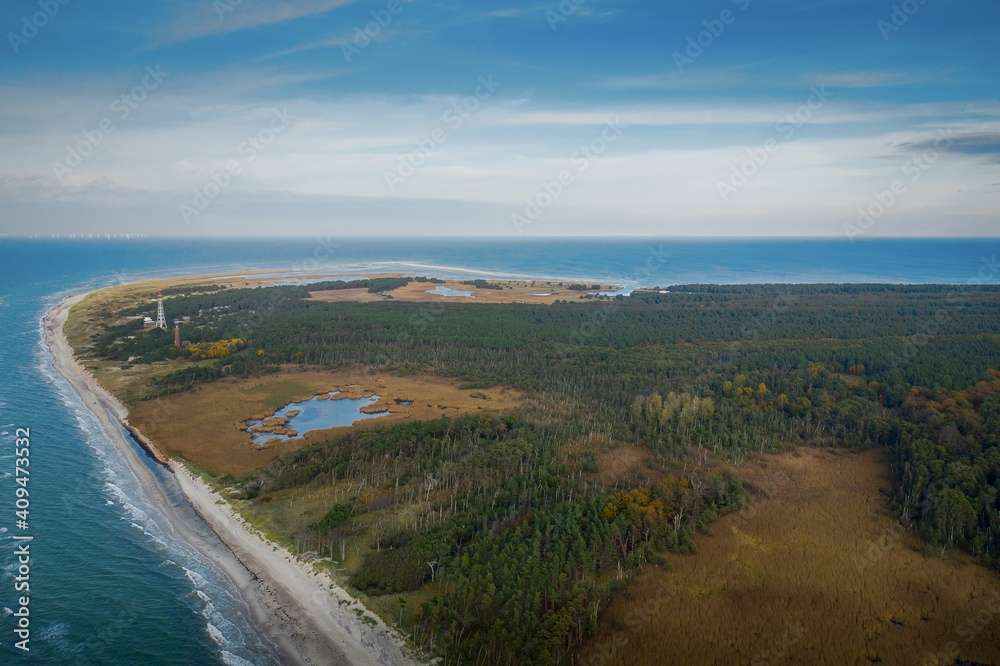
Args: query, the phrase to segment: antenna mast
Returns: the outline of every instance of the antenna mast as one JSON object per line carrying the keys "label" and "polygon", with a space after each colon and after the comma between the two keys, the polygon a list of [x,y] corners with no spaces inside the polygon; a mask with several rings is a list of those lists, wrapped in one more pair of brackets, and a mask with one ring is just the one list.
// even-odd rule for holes
{"label": "antenna mast", "polygon": [[167,329],[164,310],[163,303],[162,291],[158,291],[158,301],[157,318],[155,326],[157,328]]}

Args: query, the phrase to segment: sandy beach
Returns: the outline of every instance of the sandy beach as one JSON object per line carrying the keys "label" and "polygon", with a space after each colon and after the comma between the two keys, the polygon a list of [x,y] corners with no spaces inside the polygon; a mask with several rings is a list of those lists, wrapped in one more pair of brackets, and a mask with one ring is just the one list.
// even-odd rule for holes
{"label": "sandy beach", "polygon": [[364,613],[375,621],[375,627],[361,621],[354,609],[364,608],[333,581],[326,573],[316,573],[310,563],[298,560],[287,550],[272,543],[251,527],[220,496],[178,462],[163,458],[188,503],[178,503],[168,495],[126,439],[127,409],[101,387],[77,360],[62,330],[70,309],[88,294],[66,298],[47,314],[43,323],[45,340],[53,356],[53,365],[96,416],[142,484],[147,497],[164,513],[177,537],[192,545],[224,572],[250,608],[252,618],[279,653],[282,664],[314,664],[389,665],[415,663],[404,655],[400,643],[373,613]]}

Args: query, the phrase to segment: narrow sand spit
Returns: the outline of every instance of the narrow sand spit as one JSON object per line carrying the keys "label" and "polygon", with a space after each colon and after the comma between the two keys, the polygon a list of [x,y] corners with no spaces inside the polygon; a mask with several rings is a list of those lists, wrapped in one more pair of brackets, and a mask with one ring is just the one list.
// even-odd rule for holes
{"label": "narrow sand spit", "polygon": [[97,417],[142,484],[145,492],[167,518],[177,537],[186,541],[223,570],[248,605],[254,620],[276,647],[284,664],[319,664],[384,665],[411,664],[387,627],[371,613],[365,613],[377,621],[375,628],[362,623],[353,610],[363,606],[337,602],[354,600],[327,575],[314,572],[310,564],[298,561],[290,552],[272,543],[245,524],[228,503],[180,464],[172,461],[166,463],[188,503],[175,501],[140,459],[126,438],[127,409],[105,391],[76,359],[62,329],[71,307],[85,298],[86,294],[65,299],[46,315],[43,323],[45,340],[53,357],[53,365]]}

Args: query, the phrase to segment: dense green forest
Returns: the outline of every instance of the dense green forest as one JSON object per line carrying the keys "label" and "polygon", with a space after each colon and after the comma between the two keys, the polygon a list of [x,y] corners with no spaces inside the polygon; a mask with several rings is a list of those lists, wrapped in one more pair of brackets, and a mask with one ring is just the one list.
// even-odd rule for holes
{"label": "dense green forest", "polygon": [[745,505],[742,485],[730,475],[711,473],[690,481],[681,479],[629,490],[601,491],[592,478],[575,472],[559,455],[560,443],[581,435],[577,426],[556,423],[545,426],[517,417],[472,416],[401,425],[354,433],[298,451],[280,459],[245,482],[246,498],[288,488],[349,478],[383,491],[348,504],[339,503],[306,534],[297,535],[305,549],[335,551],[335,544],[353,536],[352,515],[372,515],[372,502],[392,511],[423,502],[432,504],[425,520],[410,528],[384,534],[377,525],[372,534],[378,546],[351,581],[357,588],[374,595],[409,592],[435,580],[445,584],[442,593],[417,614],[412,627],[418,641],[449,654],[485,654],[489,663],[553,663],[596,625],[596,609],[612,588],[600,575],[623,565],[627,570],[647,561],[663,563],[662,550],[693,550],[692,532],[717,517]]}
{"label": "dense green forest", "polygon": [[[227,376],[252,376],[290,366],[338,368],[360,364],[395,373],[434,373],[462,379],[470,389],[501,384],[521,390],[533,400],[522,413],[501,417],[466,417],[385,427],[310,445],[243,479],[232,480],[251,499],[284,489],[349,480],[381,492],[350,497],[297,537],[306,549],[329,549],[355,533],[357,516],[387,507],[421,505],[421,519],[391,533],[370,532],[377,546],[351,583],[372,595],[393,595],[422,588],[435,590],[430,602],[399,616],[417,643],[454,661],[555,663],[594,626],[602,604],[631,568],[646,562],[665,564],[664,553],[694,549],[693,535],[718,516],[745,505],[744,487],[721,468],[754,455],[798,446],[885,447],[892,455],[898,516],[936,549],[962,548],[994,568],[1000,565],[1000,289],[992,287],[857,285],[680,285],[602,301],[583,299],[548,305],[441,303],[326,303],[309,300],[310,285],[177,294],[166,300],[167,317],[189,316],[181,335],[201,349],[223,350],[215,361],[190,365],[156,381],[156,396]],[[108,326],[91,341],[96,356],[139,363],[193,356],[163,331],[141,332],[141,322]],[[594,436],[645,450],[644,472],[607,487],[598,482],[595,454],[567,445]],[[393,287],[373,282],[354,287]]]}

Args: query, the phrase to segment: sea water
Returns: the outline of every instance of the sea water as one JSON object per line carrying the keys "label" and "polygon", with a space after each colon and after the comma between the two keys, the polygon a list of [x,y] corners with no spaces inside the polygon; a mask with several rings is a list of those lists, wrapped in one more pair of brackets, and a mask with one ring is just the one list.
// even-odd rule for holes
{"label": "sea water", "polygon": [[[455,278],[526,277],[621,284],[627,288],[685,283],[844,282],[972,283],[997,280],[998,240],[731,241],[494,239],[452,241],[317,238],[285,241],[266,240],[128,241],[0,240],[0,530],[0,600],[0,607],[16,608],[14,539],[15,529],[14,439],[17,427],[31,428],[30,525],[25,533],[32,534],[30,584],[31,652],[15,649],[14,617],[0,613],[0,663],[158,665],[275,663],[275,652],[250,621],[248,609],[222,573],[175,537],[93,415],[53,369],[41,335],[40,318],[64,296],[128,281],[173,275],[236,272],[253,269],[294,270],[343,276],[388,272]],[[147,462],[164,483],[171,502],[183,502],[158,466]]]}

